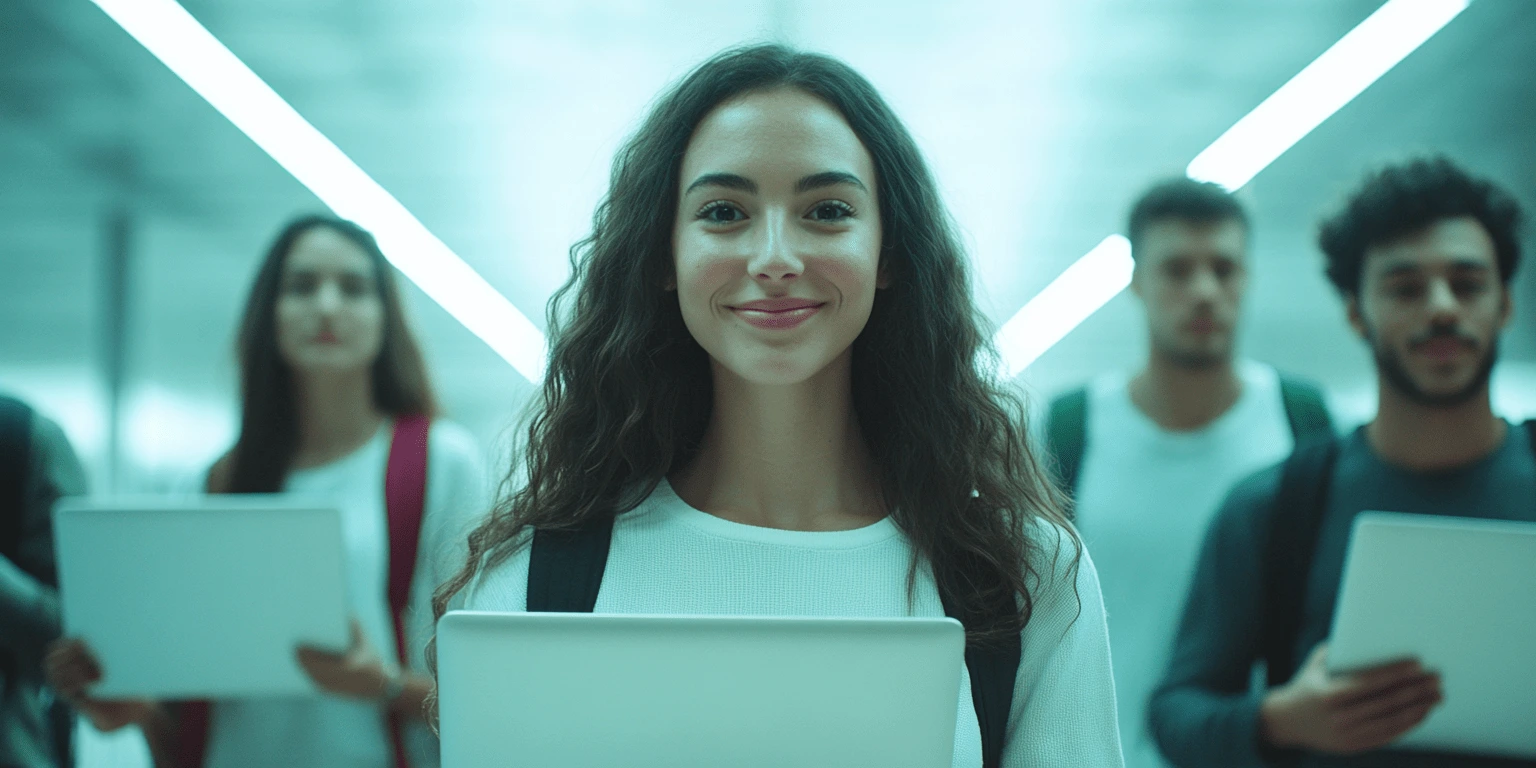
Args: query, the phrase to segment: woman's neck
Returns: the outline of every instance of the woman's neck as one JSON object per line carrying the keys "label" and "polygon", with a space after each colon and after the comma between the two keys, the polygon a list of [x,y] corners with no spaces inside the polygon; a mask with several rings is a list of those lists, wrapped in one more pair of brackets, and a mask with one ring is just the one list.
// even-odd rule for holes
{"label": "woman's neck", "polygon": [[313,375],[295,375],[295,390],[299,422],[299,441],[293,462],[294,469],[311,468],[329,463],[350,454],[368,442],[377,432],[385,417],[378,409],[373,399],[371,378],[366,370],[358,373]]}
{"label": "woman's neck", "polygon": [[762,527],[812,531],[845,530],[869,525],[885,515],[878,482],[852,408],[850,356],[846,354],[808,381],[797,385],[765,386],[745,381],[718,366],[714,366],[714,401],[711,421],[696,459],[669,478],[678,494],[692,506],[728,520]]}
{"label": "woman's neck", "polygon": [[1379,384],[1379,403],[1377,415],[1367,426],[1366,435],[1373,452],[1387,463],[1415,471],[1430,471],[1454,468],[1472,463],[1490,454],[1503,444],[1507,431],[1507,424],[1492,412],[1489,392],[1486,385],[1481,393],[1464,403],[1448,407],[1432,407],[1413,401],[1384,381]]}

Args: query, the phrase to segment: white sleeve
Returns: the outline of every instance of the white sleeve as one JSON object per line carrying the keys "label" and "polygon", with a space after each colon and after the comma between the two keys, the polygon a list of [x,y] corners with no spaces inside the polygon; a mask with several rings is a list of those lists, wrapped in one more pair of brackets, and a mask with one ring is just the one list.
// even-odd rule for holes
{"label": "white sleeve", "polygon": [[493,497],[484,467],[481,450],[467,430],[454,423],[439,421],[433,424],[429,438],[428,473],[424,516],[406,626],[412,668],[425,671],[425,648],[434,633],[432,597],[437,587],[454,576],[467,560],[469,535],[490,510]]}
{"label": "white sleeve", "polygon": [[1036,539],[1040,552],[1032,615],[1022,634],[1022,655],[1008,727],[1008,738],[1002,763],[1008,768],[1032,766],[1071,766],[1075,768],[1121,768],[1123,764],[1106,620],[1097,572],[1086,548],[1073,569],[1073,545],[1065,529],[1041,522]]}
{"label": "white sleeve", "polygon": [[527,591],[531,554],[532,531],[524,531],[505,559],[491,567],[482,569],[475,579],[460,593],[449,607],[455,609],[507,612],[525,612],[527,608]]}

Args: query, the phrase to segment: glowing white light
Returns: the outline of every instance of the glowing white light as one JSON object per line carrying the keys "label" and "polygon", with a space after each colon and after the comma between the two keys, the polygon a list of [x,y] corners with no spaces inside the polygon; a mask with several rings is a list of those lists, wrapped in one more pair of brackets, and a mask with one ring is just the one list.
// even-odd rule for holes
{"label": "glowing white light", "polygon": [[[1217,183],[1232,191],[1241,187],[1311,131],[1368,87],[1467,8],[1472,0],[1389,0],[1205,149],[1186,167],[1189,178]],[[1011,375],[1016,375],[1129,284],[1129,265],[1120,263],[1125,272],[1090,268],[1094,259],[1107,259],[1100,253],[1115,235],[1073,264],[1001,328],[995,340]],[[1038,303],[1048,294],[1059,297],[1043,305]],[[1125,262],[1129,262],[1129,243],[1125,244]],[[1060,303],[1082,300],[1082,305]]]}
{"label": "glowing white light", "polygon": [[1130,284],[1134,264],[1129,241],[1122,235],[1111,235],[1078,260],[1029,302],[1000,329],[996,337],[997,347],[1003,351],[1008,374],[1015,377],[1068,333]]}
{"label": "glowing white light", "polygon": [[1390,0],[1368,17],[1201,152],[1186,168],[1189,178],[1215,182],[1232,191],[1243,186],[1273,161],[1371,85],[1467,8],[1471,0]]}
{"label": "glowing white light", "polygon": [[530,381],[541,381],[545,360],[545,340],[537,327],[319,131],[311,125],[174,0],[92,0],[100,8],[337,214],[357,222],[375,235],[386,257],[406,276]]}
{"label": "glowing white light", "polygon": [[196,398],[152,384],[138,388],[125,404],[124,435],[124,457],[140,469],[185,471],[207,467],[234,442],[238,432],[237,416],[222,399]]}

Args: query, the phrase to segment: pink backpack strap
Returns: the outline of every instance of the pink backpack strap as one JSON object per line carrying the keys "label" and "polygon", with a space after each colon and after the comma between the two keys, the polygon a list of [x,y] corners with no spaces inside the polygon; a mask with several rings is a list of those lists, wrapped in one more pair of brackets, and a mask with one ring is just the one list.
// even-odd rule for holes
{"label": "pink backpack strap", "polygon": [[211,702],[205,700],[188,700],[180,703],[177,708],[175,746],[174,751],[179,768],[201,768],[205,761],[210,729]]}
{"label": "pink backpack strap", "polygon": [[[388,598],[401,670],[408,669],[409,652],[403,620],[409,598],[417,560],[426,498],[429,438],[431,422],[427,416],[414,415],[399,418],[395,423],[385,478],[385,495],[389,540]],[[408,768],[402,733],[402,719],[397,712],[389,712],[387,725],[395,756],[395,768]]]}

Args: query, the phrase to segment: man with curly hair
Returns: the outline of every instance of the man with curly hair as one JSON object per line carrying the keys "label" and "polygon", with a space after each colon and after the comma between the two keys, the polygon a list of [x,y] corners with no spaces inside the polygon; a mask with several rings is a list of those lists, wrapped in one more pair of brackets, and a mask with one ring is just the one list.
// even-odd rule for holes
{"label": "man with curly hair", "polygon": [[[1369,176],[1338,213],[1322,224],[1319,241],[1327,260],[1327,275],[1343,297],[1350,326],[1371,348],[1376,364],[1380,405],[1374,419],[1347,437],[1296,451],[1287,462],[1252,476],[1232,490],[1208,532],[1166,677],[1151,701],[1150,724],[1162,750],[1175,764],[1192,768],[1274,765],[1447,767],[1536,765],[1526,761],[1389,749],[1389,745],[1427,718],[1443,699],[1440,678],[1414,660],[1343,676],[1328,672],[1326,643],[1353,518],[1366,510],[1536,521],[1536,457],[1530,423],[1519,429],[1493,413],[1488,386],[1501,334],[1511,318],[1510,282],[1519,261],[1519,207],[1508,193],[1441,157],[1389,166]],[[1263,661],[1269,684],[1251,692],[1251,673]]]}

